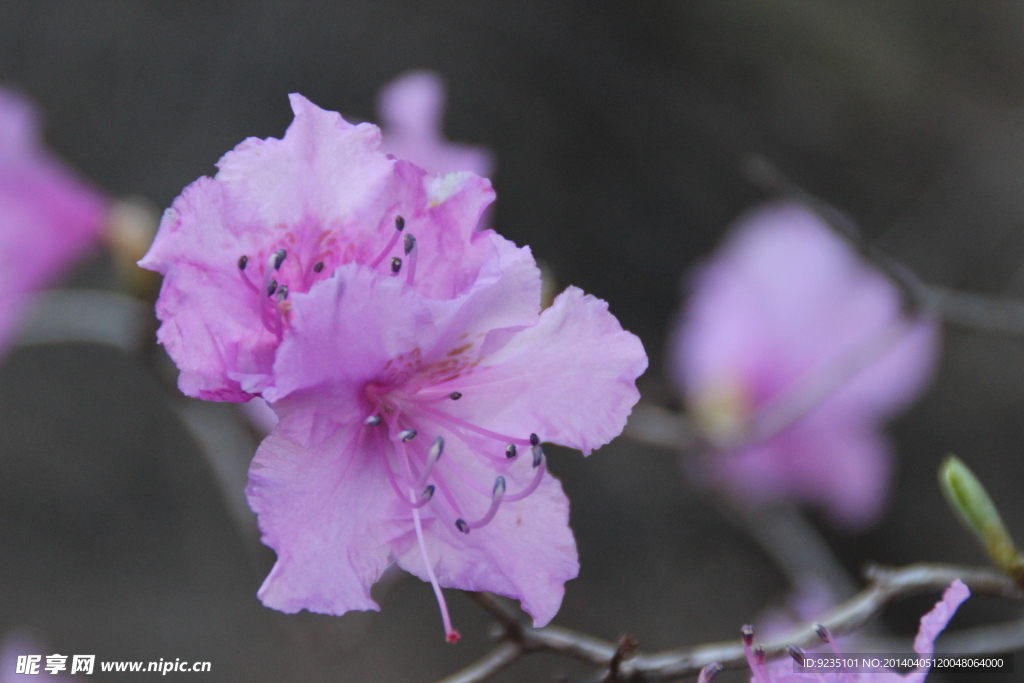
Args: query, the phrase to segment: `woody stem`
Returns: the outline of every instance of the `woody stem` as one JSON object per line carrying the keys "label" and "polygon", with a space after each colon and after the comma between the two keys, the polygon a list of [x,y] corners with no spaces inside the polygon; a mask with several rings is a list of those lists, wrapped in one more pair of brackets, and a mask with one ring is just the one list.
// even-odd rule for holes
{"label": "woody stem", "polygon": [[[819,619],[833,634],[842,635],[857,630],[894,600],[922,593],[940,593],[957,577],[969,586],[973,594],[1000,597],[1024,603],[1024,591],[1003,573],[991,568],[922,563],[897,568],[869,567],[864,574],[869,583],[863,590]],[[616,644],[584,633],[556,626],[533,628],[521,623],[517,615],[497,598],[485,593],[469,593],[471,597],[503,626],[500,645],[474,664],[439,683],[478,683],[486,680],[524,655],[544,652],[570,657],[607,670],[616,653]],[[706,665],[718,661],[726,668],[739,668],[745,665],[742,641],[736,640],[690,646],[653,653],[638,652],[633,658],[619,663],[619,680],[640,683],[671,681],[696,674]],[[955,635],[957,652],[965,654],[1013,650],[1024,646],[1024,630],[1020,619],[1002,624],[961,631]],[[761,643],[768,658],[784,655],[788,645],[809,648],[821,644],[813,623],[792,630],[787,636]]]}

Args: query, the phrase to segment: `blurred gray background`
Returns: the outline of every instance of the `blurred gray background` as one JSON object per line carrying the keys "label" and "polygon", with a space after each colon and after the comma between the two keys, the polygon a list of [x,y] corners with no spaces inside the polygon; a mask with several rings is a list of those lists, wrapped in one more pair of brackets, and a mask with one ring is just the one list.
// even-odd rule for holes
{"label": "blurred gray background", "polygon": [[[496,228],[552,265],[561,285],[574,284],[607,300],[626,328],[642,336],[652,364],[641,384],[647,401],[675,405],[663,375],[664,339],[683,296],[679,286],[690,266],[712,250],[729,221],[762,197],[739,172],[746,155],[764,154],[800,185],[845,210],[861,224],[865,238],[933,283],[993,294],[1024,296],[1024,3],[936,0],[779,0],[434,2],[5,0],[0,5],[0,83],[18,86],[46,110],[48,143],[84,174],[115,196],[143,196],[161,208],[245,136],[280,136],[292,118],[285,94],[296,91],[353,119],[375,120],[375,93],[407,68],[434,68],[449,81],[448,138],[491,148],[498,158]],[[464,642],[446,646],[430,586],[405,576],[381,589],[382,613],[285,616],[261,607],[254,593],[274,558],[240,528],[212,467],[174,409],[183,406],[158,371],[160,358],[86,343],[28,346],[6,357],[0,371],[0,632],[28,628],[54,652],[95,653],[99,659],[210,659],[209,681],[431,681],[454,671],[488,649],[487,618],[457,591],[447,593]],[[631,632],[646,650],[735,636],[740,625],[785,597],[786,581],[754,543],[681,475],[677,454],[619,440],[586,460],[562,450],[550,458],[570,497],[582,567],[555,622],[613,639]],[[897,564],[921,560],[983,562],[983,557],[940,500],[934,473],[945,452],[956,452],[985,480],[1017,538],[1024,538],[1024,345],[1021,339],[949,327],[938,379],[923,400],[892,427],[900,455],[891,506],[877,529],[851,537],[816,522],[853,575],[866,560]],[[588,671],[567,660],[538,656],[519,662],[498,681],[553,681]],[[894,633],[912,635],[935,596],[899,603],[882,621]],[[954,627],[1015,615],[1006,605],[976,599],[965,606]],[[69,279],[72,286],[112,287],[110,259],[102,254]]]}

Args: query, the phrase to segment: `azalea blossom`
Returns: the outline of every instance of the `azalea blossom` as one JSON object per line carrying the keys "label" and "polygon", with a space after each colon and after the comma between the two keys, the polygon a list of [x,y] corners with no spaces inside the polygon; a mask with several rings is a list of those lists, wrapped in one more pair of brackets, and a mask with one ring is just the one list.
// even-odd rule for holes
{"label": "azalea blossom", "polygon": [[[494,168],[493,157],[485,150],[467,145],[449,142],[443,137],[442,122],[446,94],[443,79],[432,71],[411,71],[398,77],[381,90],[378,102],[378,111],[384,125],[381,135],[380,151],[413,163],[434,175],[468,171],[482,177],[489,177]],[[259,396],[244,405],[245,415],[259,432],[268,433],[278,421],[276,415]],[[481,224],[487,223],[485,219],[480,219]]]}
{"label": "azalea blossom", "polygon": [[898,288],[807,208],[792,203],[762,207],[740,220],[719,252],[696,272],[689,307],[672,341],[675,377],[698,424],[717,452],[707,463],[712,481],[738,498],[755,504],[785,498],[822,507],[839,523],[857,527],[874,521],[882,508],[889,479],[890,450],[878,424],[915,399],[934,371],[939,334],[934,320],[904,315]]}
{"label": "azalea blossom", "polygon": [[105,198],[78,178],[42,145],[38,113],[27,100],[14,92],[0,88],[0,255],[7,271],[0,287],[0,350],[9,340],[21,314],[35,292],[52,283],[67,268],[84,254],[99,238],[109,205]]}
{"label": "azalea blossom", "polygon": [[368,590],[391,562],[433,584],[450,639],[455,640],[439,586],[489,591],[519,599],[538,625],[546,624],[558,610],[566,581],[578,573],[577,553],[568,523],[568,503],[558,482],[548,474],[541,440],[590,451],[616,437],[639,396],[633,381],[647,366],[640,340],[621,329],[604,302],[569,287],[541,314],[539,273],[528,249],[504,249],[484,265],[475,283],[456,299],[440,300],[423,297],[402,281],[360,264],[346,264],[292,305],[292,333],[283,340],[274,367],[275,385],[264,393],[282,420],[258,450],[250,471],[249,502],[258,515],[264,542],[276,550],[279,560],[258,592],[265,605],[290,613],[303,609],[331,614],[378,608]]}
{"label": "azalea blossom", "polygon": [[[473,282],[483,262],[504,241],[491,231],[475,231],[481,212],[494,198],[489,182],[468,172],[433,178],[409,162],[392,159],[379,150],[380,130],[371,124],[349,125],[338,113],[321,110],[300,95],[290,96],[295,118],[282,139],[247,139],[221,158],[215,178],[202,177],[187,187],[164,216],[151,250],[138,264],[165,275],[156,313],[162,323],[157,336],[180,370],[179,386],[185,394],[210,400],[245,402],[270,385],[275,352],[289,325],[291,300],[309,291],[314,284],[329,278],[340,264],[361,263],[385,275],[399,276],[423,296],[446,299],[457,295]],[[430,269],[430,278],[416,278],[417,269]]]}
{"label": "azalea blossom", "polygon": [[[752,647],[753,632],[749,627],[744,629],[744,648],[747,660],[753,674],[750,683],[921,683],[926,679],[930,666],[921,667],[905,674],[890,671],[880,672],[795,672],[795,661],[782,659],[766,664],[763,660],[763,652],[759,652]],[[958,608],[970,595],[970,591],[964,583],[957,579],[945,591],[942,598],[920,621],[919,629],[914,641],[914,650],[922,659],[929,659],[935,654],[934,641],[946,627],[955,614]],[[833,654],[839,658],[843,657],[832,636],[825,627],[819,627],[819,634],[825,642],[831,645]],[[801,658],[801,653],[794,649],[794,660]]]}
{"label": "azalea blossom", "polygon": [[443,131],[443,118],[446,96],[445,85],[440,76],[432,71],[412,71],[404,74],[387,84],[380,92],[377,108],[383,124],[382,150],[398,158],[410,161],[436,175],[457,171],[470,171],[482,177],[490,177],[494,167],[493,157],[484,149],[446,140]]}

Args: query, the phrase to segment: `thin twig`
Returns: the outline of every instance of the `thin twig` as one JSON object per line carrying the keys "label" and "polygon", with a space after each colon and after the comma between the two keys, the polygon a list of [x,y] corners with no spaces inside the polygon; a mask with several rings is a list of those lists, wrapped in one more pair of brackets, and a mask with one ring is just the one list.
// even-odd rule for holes
{"label": "thin twig", "polygon": [[925,291],[930,307],[937,312],[945,322],[987,331],[1019,335],[1024,334],[1024,301],[961,291],[934,285],[926,285]]}
{"label": "thin twig", "polygon": [[836,600],[844,600],[857,593],[857,584],[838,560],[819,533],[794,505],[785,502],[753,508],[744,507],[738,504],[730,505],[724,511],[727,515],[739,517],[748,533],[786,576],[792,587],[799,590],[815,580],[822,582],[828,587],[831,597]]}
{"label": "thin twig", "polygon": [[1008,298],[961,291],[922,282],[911,270],[862,240],[859,230],[850,216],[796,184],[768,159],[760,156],[752,156],[746,160],[743,171],[749,182],[768,194],[790,197],[802,203],[813,211],[840,236],[883,271],[900,290],[908,313],[931,313],[946,322],[982,330],[1024,336],[1024,301]]}
{"label": "thin twig", "polygon": [[449,677],[445,678],[441,683],[475,683],[486,680],[513,663],[523,654],[521,647],[516,642],[504,641],[486,655],[470,666]]}
{"label": "thin twig", "polygon": [[640,402],[633,408],[622,435],[655,447],[675,450],[683,450],[691,448],[699,441],[693,426],[686,416],[678,412],[649,403]]}
{"label": "thin twig", "polygon": [[[955,579],[959,578],[970,587],[973,593],[1001,597],[1024,602],[1024,591],[1005,575],[991,568],[935,564],[916,564],[898,568],[873,567],[866,572],[870,584],[854,597],[838,606],[818,620],[837,635],[849,633],[859,628],[895,599],[928,592],[941,592]],[[443,683],[480,683],[521,656],[536,652],[547,652],[573,658],[603,669],[608,668],[617,649],[615,644],[586,634],[555,626],[533,628],[524,625],[496,598],[481,599],[474,593],[474,598],[505,626],[504,642],[480,661],[443,681]],[[670,681],[697,674],[703,666],[718,661],[728,668],[738,668],[745,665],[742,643],[738,640],[680,648],[656,653],[639,653],[619,665],[619,680],[640,683]],[[812,623],[796,629],[785,636],[762,643],[769,658],[782,655],[789,644],[809,649],[821,644]],[[980,636],[957,642],[957,651],[964,654],[991,651],[991,646]],[[988,634],[1001,636],[1000,647],[1010,638],[1000,630]]]}

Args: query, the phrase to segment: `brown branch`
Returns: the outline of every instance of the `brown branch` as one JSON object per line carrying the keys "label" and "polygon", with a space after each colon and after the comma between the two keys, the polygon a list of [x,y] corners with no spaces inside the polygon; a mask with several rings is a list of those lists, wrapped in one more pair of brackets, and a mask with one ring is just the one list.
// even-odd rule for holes
{"label": "brown branch", "polygon": [[[940,564],[917,564],[898,568],[871,567],[866,573],[869,585],[851,599],[839,605],[818,621],[839,636],[854,631],[880,612],[892,600],[917,594],[942,591],[955,579],[960,578],[976,594],[1001,597],[1024,602],[1024,591],[1008,577],[994,569]],[[607,671],[617,653],[617,645],[603,639],[556,626],[533,628],[522,624],[511,610],[495,597],[484,594],[470,595],[504,626],[503,643],[477,663],[446,679],[442,683],[479,683],[525,654],[547,652],[577,659]],[[618,680],[639,683],[670,681],[697,674],[703,666],[718,661],[728,668],[738,668],[745,665],[741,640],[736,640],[650,653],[640,653],[618,664]],[[812,623],[797,629],[783,637],[762,643],[769,658],[783,655],[790,644],[809,649],[821,645]],[[958,643],[958,651],[963,653],[984,652],[991,649],[984,637],[969,637]],[[991,631],[988,635],[1006,635],[1001,631]]]}

